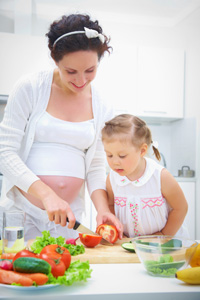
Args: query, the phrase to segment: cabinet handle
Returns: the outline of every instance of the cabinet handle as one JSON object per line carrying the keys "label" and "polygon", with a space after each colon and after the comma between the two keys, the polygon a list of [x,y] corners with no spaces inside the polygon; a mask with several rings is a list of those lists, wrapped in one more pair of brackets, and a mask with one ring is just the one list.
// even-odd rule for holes
{"label": "cabinet handle", "polygon": [[150,113],[163,114],[167,114],[167,112],[165,111],[147,111],[145,110],[142,112],[146,113]]}

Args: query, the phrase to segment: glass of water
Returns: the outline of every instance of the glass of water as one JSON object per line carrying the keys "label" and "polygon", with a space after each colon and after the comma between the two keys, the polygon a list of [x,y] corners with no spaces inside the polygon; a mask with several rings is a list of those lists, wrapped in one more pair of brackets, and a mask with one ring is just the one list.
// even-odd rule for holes
{"label": "glass of water", "polygon": [[5,253],[16,253],[20,251],[25,248],[24,243],[24,231],[25,213],[22,211],[4,211],[3,214],[3,224],[2,237],[3,245],[2,252]]}

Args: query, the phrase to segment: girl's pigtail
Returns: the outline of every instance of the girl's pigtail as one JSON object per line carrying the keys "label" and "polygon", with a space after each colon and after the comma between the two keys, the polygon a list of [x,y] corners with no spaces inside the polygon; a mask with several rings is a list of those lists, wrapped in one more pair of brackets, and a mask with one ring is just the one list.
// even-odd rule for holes
{"label": "girl's pigtail", "polygon": [[161,156],[159,151],[158,148],[158,142],[156,141],[151,141],[151,145],[155,156],[158,161],[160,161],[161,160]]}
{"label": "girl's pigtail", "polygon": [[161,156],[159,150],[155,147],[152,145],[152,148],[155,156],[158,161],[162,160],[161,159]]}

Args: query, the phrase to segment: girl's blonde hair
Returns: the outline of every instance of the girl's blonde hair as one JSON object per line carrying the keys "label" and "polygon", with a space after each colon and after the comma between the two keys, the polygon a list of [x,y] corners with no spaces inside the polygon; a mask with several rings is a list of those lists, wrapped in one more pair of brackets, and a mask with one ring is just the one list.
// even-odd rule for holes
{"label": "girl's blonde hair", "polygon": [[[140,147],[144,143],[146,143],[149,148],[152,142],[153,143],[152,139],[152,135],[150,130],[145,121],[135,116],[128,114],[122,114],[115,117],[109,121],[105,123],[105,125],[103,129],[102,130],[102,141],[112,142],[113,140],[128,141],[132,143],[135,147]],[[153,146],[152,147],[155,157],[160,161],[161,157],[159,150]]]}

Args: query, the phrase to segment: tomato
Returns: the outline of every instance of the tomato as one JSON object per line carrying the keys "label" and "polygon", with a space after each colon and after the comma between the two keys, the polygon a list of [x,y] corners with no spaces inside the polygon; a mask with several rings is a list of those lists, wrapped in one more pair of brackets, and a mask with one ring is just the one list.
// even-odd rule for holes
{"label": "tomato", "polygon": [[97,233],[103,237],[103,238],[112,243],[115,243],[118,239],[119,235],[117,230],[115,226],[114,225],[102,224],[97,227],[96,232]]}
{"label": "tomato", "polygon": [[37,257],[36,254],[35,254],[32,252],[28,250],[24,249],[25,250],[22,250],[16,253],[16,254],[13,259],[13,263],[17,258],[24,257]]}
{"label": "tomato", "polygon": [[64,263],[61,259],[61,256],[59,259],[56,255],[44,253],[39,255],[39,258],[44,260],[48,262],[51,266],[51,272],[53,276],[57,278],[59,276],[63,276],[65,274],[66,268],[65,264]]}
{"label": "tomato", "polygon": [[58,259],[62,259],[60,260],[64,262],[64,263],[67,270],[70,265],[71,261],[71,256],[69,250],[64,247],[60,246],[56,244],[51,244],[53,245],[48,245],[44,247],[40,253],[40,254],[44,254],[45,253]]}
{"label": "tomato", "polygon": [[93,235],[86,234],[80,233],[79,232],[79,236],[82,243],[87,247],[92,248],[98,245],[100,242],[102,238],[101,236]]}

